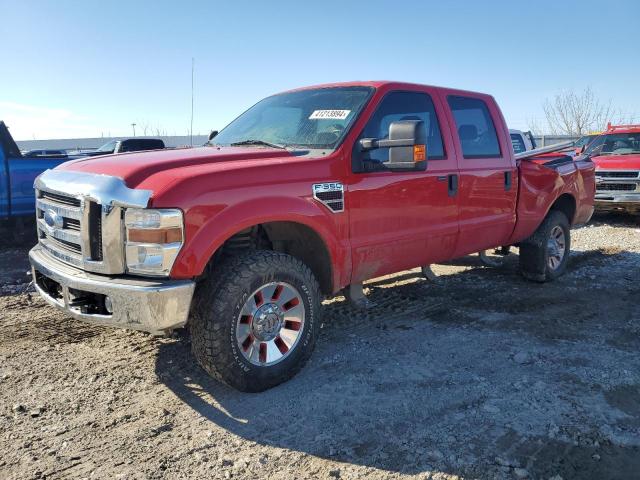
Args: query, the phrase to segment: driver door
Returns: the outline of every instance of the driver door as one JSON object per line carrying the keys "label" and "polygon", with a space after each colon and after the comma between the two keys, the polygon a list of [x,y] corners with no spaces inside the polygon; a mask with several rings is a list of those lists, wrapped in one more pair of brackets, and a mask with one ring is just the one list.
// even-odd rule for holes
{"label": "driver door", "polygon": [[441,104],[436,96],[427,89],[413,91],[390,91],[383,98],[358,138],[386,138],[391,122],[402,120],[422,120],[426,129],[427,144],[426,171],[391,171],[382,163],[388,159],[388,147],[360,153],[357,141],[352,154],[352,173],[347,180],[352,258],[352,283],[450,258],[454,251],[458,233],[458,211],[457,196],[450,191],[451,179],[457,175],[456,158]]}

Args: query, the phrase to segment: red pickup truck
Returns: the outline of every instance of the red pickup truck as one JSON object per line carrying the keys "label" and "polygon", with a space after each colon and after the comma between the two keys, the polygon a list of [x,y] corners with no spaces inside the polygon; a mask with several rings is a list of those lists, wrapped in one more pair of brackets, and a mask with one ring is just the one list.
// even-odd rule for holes
{"label": "red pickup truck", "polygon": [[609,124],[607,130],[593,140],[585,149],[585,154],[593,158],[596,168],[596,184],[595,205],[597,211],[621,211],[634,214],[640,213],[640,125],[620,125],[616,126]]}
{"label": "red pickup truck", "polygon": [[570,226],[587,223],[593,213],[594,164],[588,159],[557,155],[515,159],[508,129],[493,97],[479,93],[397,82],[355,82],[303,88],[268,97],[247,110],[203,147],[118,155],[72,161],[44,173],[36,180],[39,244],[29,253],[37,289],[49,303],[76,318],[96,323],[160,333],[189,325],[195,358],[208,373],[243,391],[261,391],[286,380],[296,373],[310,356],[320,329],[322,297],[344,292],[353,300],[362,300],[363,280],[500,246],[519,245],[521,272],[534,281],[552,280],[564,271],[570,251]]}

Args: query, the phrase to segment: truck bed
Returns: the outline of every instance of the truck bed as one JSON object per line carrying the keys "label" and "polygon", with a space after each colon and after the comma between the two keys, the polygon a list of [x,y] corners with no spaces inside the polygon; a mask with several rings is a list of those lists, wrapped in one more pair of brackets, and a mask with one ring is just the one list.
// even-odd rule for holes
{"label": "truck bed", "polygon": [[511,244],[518,243],[531,235],[556,202],[567,202],[572,204],[574,213],[573,217],[569,219],[571,225],[575,226],[587,223],[593,212],[593,198],[595,191],[595,165],[590,159],[583,157],[576,158],[560,153],[545,153],[518,160],[519,181],[518,186],[517,218],[515,228],[509,242]]}

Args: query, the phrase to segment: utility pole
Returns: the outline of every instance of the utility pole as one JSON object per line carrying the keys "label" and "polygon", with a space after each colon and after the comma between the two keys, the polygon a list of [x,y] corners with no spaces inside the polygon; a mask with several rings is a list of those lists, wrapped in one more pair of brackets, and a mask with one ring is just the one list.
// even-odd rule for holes
{"label": "utility pole", "polygon": [[193,129],[194,107],[194,70],[195,60],[193,56],[192,58],[192,62],[191,83],[191,109],[190,132],[190,146],[193,146]]}
{"label": "utility pole", "polygon": [[135,133],[135,129],[136,123],[132,123],[131,125],[133,129],[133,134],[134,138],[136,136]]}

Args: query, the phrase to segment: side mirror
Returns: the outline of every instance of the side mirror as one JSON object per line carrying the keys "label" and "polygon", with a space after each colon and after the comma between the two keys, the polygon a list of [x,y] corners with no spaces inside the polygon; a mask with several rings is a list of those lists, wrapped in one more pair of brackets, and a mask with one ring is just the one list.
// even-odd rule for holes
{"label": "side mirror", "polygon": [[209,135],[208,138],[209,141],[216,137],[219,132],[216,130],[212,130]]}
{"label": "side mirror", "polygon": [[388,139],[382,139],[364,138],[359,141],[361,151],[367,151],[379,148],[389,148],[389,160],[383,163],[389,168],[413,170],[419,168],[426,168],[426,133],[423,120],[401,120],[390,123]]}

